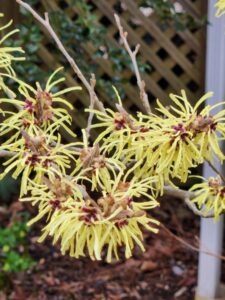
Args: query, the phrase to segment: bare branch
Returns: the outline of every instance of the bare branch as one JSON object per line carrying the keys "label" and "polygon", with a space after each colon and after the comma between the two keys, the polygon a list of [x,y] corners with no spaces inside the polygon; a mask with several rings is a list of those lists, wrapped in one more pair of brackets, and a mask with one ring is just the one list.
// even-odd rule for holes
{"label": "bare branch", "polygon": [[162,227],[164,231],[177,241],[184,245],[186,247],[192,250],[200,253],[204,253],[210,256],[212,256],[218,258],[222,260],[225,260],[225,256],[222,256],[215,253],[211,252],[206,249],[201,249],[198,247],[194,246],[186,241],[182,238],[173,233],[172,231],[168,229],[165,225],[161,224],[161,229]]}
{"label": "bare branch", "polygon": [[[89,140],[91,127],[92,122],[94,115],[94,113],[92,112],[90,112],[89,115],[86,131],[87,137],[87,141]],[[91,75],[90,84],[92,88],[93,91],[94,91],[96,83],[96,79],[94,74],[92,73]],[[90,109],[93,109],[94,108],[95,100],[93,92],[92,94],[90,94]]]}
{"label": "bare branch", "polygon": [[181,199],[182,200],[183,200],[188,207],[194,214],[204,218],[210,218],[214,217],[214,213],[212,212],[210,212],[207,214],[197,208],[195,204],[192,201],[191,203],[191,199],[195,197],[195,193],[193,192],[191,192],[180,189],[173,188],[172,186],[165,186],[164,189],[164,195],[166,195]]}
{"label": "bare branch", "polygon": [[208,164],[213,171],[217,174],[218,174],[220,178],[221,178],[224,183],[225,183],[225,178],[221,172],[209,161],[211,160],[205,159]]}
{"label": "bare branch", "polygon": [[71,66],[75,73],[84,85],[88,91],[90,96],[90,98],[94,100],[94,103],[99,110],[104,111],[105,111],[105,109],[102,103],[97,96],[94,90],[92,85],[88,82],[74,60],[70,55],[58,37],[51,25],[49,19],[48,13],[45,13],[45,17],[43,18],[28,4],[21,0],[16,0],[16,2],[33,15],[36,20],[40,22],[54,40],[57,45],[57,46],[61,52],[67,60]]}
{"label": "bare branch", "polygon": [[5,150],[0,150],[0,157],[11,157],[15,155],[17,153],[9,151]]}
{"label": "bare branch", "polygon": [[140,47],[139,43],[138,45],[137,45],[134,51],[132,51],[129,45],[127,38],[128,33],[124,31],[120,21],[119,15],[115,14],[114,15],[118,29],[119,29],[120,36],[124,45],[124,46],[128,53],[131,59],[134,69],[137,81],[138,86],[140,91],[140,98],[142,102],[143,106],[147,113],[147,114],[151,114],[151,108],[149,102],[148,96],[146,92],[145,91],[145,84],[144,80],[142,80],[139,70],[136,57]]}

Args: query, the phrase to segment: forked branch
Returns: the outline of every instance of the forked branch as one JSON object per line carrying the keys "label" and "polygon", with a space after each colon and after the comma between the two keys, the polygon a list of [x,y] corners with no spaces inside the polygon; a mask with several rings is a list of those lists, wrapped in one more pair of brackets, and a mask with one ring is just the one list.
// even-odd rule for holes
{"label": "forked branch", "polygon": [[[49,18],[47,13],[45,13],[45,17],[43,18],[28,4],[21,0],[17,0],[15,1],[32,14],[35,19],[40,22],[54,40],[60,50],[71,66],[75,73],[84,85],[88,91],[90,96],[90,109],[95,107],[104,112],[105,110],[104,106],[97,96],[95,92],[95,87],[96,82],[94,74],[91,78],[90,82],[86,79],[77,65],[74,59],[70,56],[68,52],[60,40],[52,27],[50,23]],[[115,15],[116,22],[123,44],[131,59],[136,77],[138,86],[140,91],[140,98],[143,106],[147,114],[151,115],[151,108],[149,103],[148,96],[145,90],[145,84],[144,80],[142,80],[138,66],[137,59],[137,54],[139,50],[140,45],[137,45],[134,51],[131,48],[128,42],[127,37],[127,32],[125,32],[121,24],[119,16]],[[193,193],[179,189],[176,189],[170,186],[166,186],[164,189],[164,194],[168,195],[182,199],[191,210],[197,215],[201,217],[213,217],[213,213],[209,213],[206,215],[200,210],[198,210],[194,203],[191,202],[191,199],[196,195]],[[93,117],[93,113],[90,113],[88,120],[87,133],[88,138],[90,134],[90,129]],[[15,154],[7,151],[0,151],[0,156],[11,156]],[[81,149],[74,148],[75,151],[79,152]]]}
{"label": "forked branch", "polygon": [[190,200],[195,197],[195,193],[193,192],[187,191],[180,189],[176,189],[171,186],[165,186],[164,189],[164,195],[166,195],[177,198],[183,200],[188,207],[194,214],[204,218],[212,218],[214,217],[214,213],[212,212],[207,213],[207,214],[197,208],[193,202]]}
{"label": "forked branch", "polygon": [[43,18],[28,4],[21,0],[17,0],[15,1],[25,9],[30,12],[37,21],[39,21],[48,32],[53,39],[57,45],[58,48],[67,60],[74,71],[75,73],[84,85],[88,91],[90,96],[91,102],[92,103],[93,102],[96,107],[101,111],[105,111],[104,105],[103,104],[99,99],[95,92],[91,83],[89,83],[87,79],[86,79],[81,71],[75,61],[70,55],[58,37],[51,25],[49,19],[48,13],[45,13],[45,17]]}

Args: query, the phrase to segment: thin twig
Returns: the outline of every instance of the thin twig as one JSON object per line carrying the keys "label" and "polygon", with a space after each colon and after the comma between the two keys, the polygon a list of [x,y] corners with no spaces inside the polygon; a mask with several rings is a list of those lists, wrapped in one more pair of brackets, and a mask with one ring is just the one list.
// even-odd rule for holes
{"label": "thin twig", "polygon": [[225,178],[222,174],[210,161],[210,160],[205,159],[208,164],[213,171],[220,176],[220,177],[225,184]]}
{"label": "thin twig", "polygon": [[124,46],[128,53],[131,59],[136,77],[138,86],[140,91],[140,98],[142,102],[143,106],[146,111],[147,114],[151,114],[151,108],[149,102],[148,96],[146,92],[145,91],[145,84],[144,80],[142,80],[139,70],[136,57],[140,47],[141,46],[138,44],[133,52],[130,46],[127,39],[128,33],[124,31],[120,21],[119,15],[115,14],[114,15],[117,26],[119,30],[120,36],[124,45]]}
{"label": "thin twig", "polygon": [[176,189],[171,186],[165,186],[164,189],[164,195],[172,196],[176,198],[182,199],[188,207],[194,214],[204,218],[210,218],[214,217],[214,213],[212,212],[207,213],[207,214],[197,208],[195,204],[192,201],[191,203],[191,199],[195,197],[195,193],[193,192],[186,191],[181,189]]}
{"label": "thin twig", "polygon": [[[87,137],[87,141],[89,141],[90,135],[91,126],[94,115],[93,111],[92,113],[91,111],[89,114],[87,126],[86,131]],[[96,80],[95,76],[92,72],[91,77],[90,84],[92,88],[93,92],[95,90]],[[90,109],[93,109],[94,107],[95,102],[94,95],[95,94],[90,94]]]}
{"label": "thin twig", "polygon": [[17,152],[13,152],[5,150],[0,150],[0,157],[11,157],[15,155],[16,153]]}
{"label": "thin twig", "polygon": [[203,253],[208,255],[211,256],[215,257],[222,260],[225,260],[225,256],[219,255],[215,253],[209,251],[205,249],[197,248],[199,247],[194,246],[175,234],[164,225],[162,224],[160,224],[160,227],[169,235],[177,241],[184,245],[186,247],[190,249],[199,253]]}
{"label": "thin twig", "polygon": [[[82,150],[82,148],[77,147],[73,146],[69,146],[67,147],[66,148],[66,149],[76,152],[80,153]],[[66,146],[61,144],[57,144],[57,142],[53,141],[51,141],[50,146],[54,146],[53,147],[57,145],[62,146]]]}
{"label": "thin twig", "polygon": [[86,79],[74,60],[70,55],[58,37],[51,25],[49,19],[48,13],[45,13],[45,17],[43,18],[28,4],[21,0],[16,0],[16,2],[33,15],[36,20],[40,22],[54,40],[57,45],[58,49],[60,50],[71,66],[75,73],[84,85],[88,91],[91,99],[93,98],[96,106],[99,110],[104,111],[105,111],[104,105],[103,104],[98,98],[90,83]]}

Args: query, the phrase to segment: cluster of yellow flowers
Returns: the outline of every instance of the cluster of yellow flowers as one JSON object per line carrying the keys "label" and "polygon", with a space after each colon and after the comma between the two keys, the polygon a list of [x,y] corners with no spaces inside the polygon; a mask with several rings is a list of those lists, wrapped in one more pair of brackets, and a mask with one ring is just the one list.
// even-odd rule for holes
{"label": "cluster of yellow flowers", "polygon": [[[186,183],[193,168],[216,155],[222,162],[225,157],[219,146],[219,141],[225,139],[225,109],[213,115],[213,110],[223,102],[213,106],[208,105],[201,109],[204,103],[213,93],[207,93],[192,107],[184,90],[180,95],[170,94],[172,105],[166,109],[158,100],[158,114],[145,115],[140,112],[135,117],[126,112],[116,89],[114,88],[118,98],[117,112],[107,108],[105,112],[92,109],[86,110],[95,115],[98,120],[91,128],[100,128],[102,132],[90,147],[86,132],[82,130],[83,140],[67,144],[62,144],[61,128],[76,139],[76,135],[71,130],[71,117],[68,111],[74,107],[63,97],[67,93],[82,89],[78,87],[60,89],[57,85],[65,81],[64,77],[58,78],[59,68],[49,77],[44,88],[37,82],[35,88],[17,78],[12,66],[12,61],[25,59],[12,56],[14,52],[24,52],[19,48],[0,47],[1,87],[6,96],[0,99],[0,104],[6,104],[17,110],[0,110],[3,120],[0,126],[0,135],[2,139],[0,149],[11,156],[3,165],[5,169],[0,175],[0,179],[10,172],[14,178],[21,177],[20,201],[29,202],[37,207],[37,215],[30,221],[29,225],[41,220],[46,223],[39,241],[41,242],[47,237],[53,237],[53,243],[60,241],[62,255],[67,253],[76,258],[88,255],[92,260],[105,258],[110,263],[114,258],[119,259],[120,253],[119,249],[123,250],[127,259],[131,256],[136,244],[144,252],[143,237],[143,228],[157,234],[159,222],[149,215],[149,211],[158,206],[157,197],[163,194],[165,184],[174,185],[174,178]],[[193,186],[192,190],[196,192],[193,202],[200,208],[207,212],[213,210],[216,217],[224,211],[225,188],[218,178],[211,178],[207,181]],[[17,93],[13,92],[5,85],[5,79],[13,80],[18,87]],[[7,37],[17,31],[13,31],[1,40],[0,46]]]}
{"label": "cluster of yellow flowers", "polygon": [[215,5],[215,6],[217,9],[216,16],[218,17],[222,16],[225,12],[225,0],[218,0]]}
{"label": "cluster of yellow flowers", "polygon": [[[104,146],[99,143],[89,146],[85,130],[83,130],[83,141],[78,141],[68,144],[62,144],[62,138],[59,130],[62,129],[74,137],[77,137],[71,130],[71,117],[67,109],[73,109],[72,105],[62,96],[66,93],[82,89],[78,86],[64,89],[55,88],[66,79],[58,77],[58,73],[62,68],[57,69],[49,78],[44,88],[38,83],[33,87],[18,78],[12,68],[13,56],[10,56],[9,64],[5,64],[0,74],[3,88],[3,80],[8,79],[13,80],[18,88],[16,93],[12,92],[10,96],[5,89],[6,97],[0,99],[0,104],[7,104],[8,110],[1,110],[3,121],[0,125],[0,135],[3,141],[0,146],[0,151],[7,151],[11,157],[3,163],[4,170],[0,176],[1,179],[10,172],[14,178],[21,177],[21,183],[20,200],[29,202],[37,207],[38,213],[29,223],[30,225],[42,219],[48,224],[44,227],[40,242],[47,236],[52,236],[54,243],[61,238],[61,250],[64,255],[68,250],[71,256],[77,257],[88,255],[93,259],[100,259],[104,255],[109,262],[114,257],[119,258],[118,248],[123,246],[127,258],[131,256],[135,243],[144,251],[142,227],[156,233],[158,222],[147,215],[146,210],[156,207],[158,203],[153,196],[154,185],[156,181],[156,177],[140,178],[134,174],[135,168],[131,167],[127,172],[127,167],[122,160],[104,153]],[[22,51],[16,48],[1,48],[2,62],[7,55],[7,52]]]}
{"label": "cluster of yellow flowers", "polygon": [[[0,70],[3,70],[12,76],[15,75],[14,68],[13,70],[12,63],[15,61],[22,61],[25,59],[22,55],[24,54],[24,52],[21,47],[9,47],[4,46],[4,42],[10,37],[19,31],[18,29],[13,30],[8,33],[3,35],[4,31],[9,28],[12,24],[12,20],[5,25],[0,27],[0,33],[2,33],[2,37],[0,40]],[[4,84],[4,82],[2,77],[0,74],[0,89],[4,90],[7,94],[12,96],[12,97],[16,96],[14,94],[8,86]],[[1,19],[4,15],[0,13],[0,17]],[[16,53],[21,55],[18,56],[15,56]]]}
{"label": "cluster of yellow flowers", "polygon": [[225,184],[223,183],[222,183],[221,179],[218,175],[217,177],[210,177],[207,181],[206,179],[202,177],[203,182],[198,184],[196,184],[189,190],[197,192],[196,193],[196,197],[192,201],[197,204],[199,208],[200,209],[202,209],[206,216],[209,212],[213,214],[216,220],[223,212],[224,214],[225,210]]}
{"label": "cluster of yellow flowers", "polygon": [[[103,189],[98,189],[99,193],[95,199],[82,193],[82,189],[76,177],[72,179],[57,178],[51,182],[45,178],[44,185],[39,185],[35,184],[31,188],[31,196],[27,198],[23,198],[22,201],[30,201],[34,204],[39,204],[39,215],[29,222],[32,224],[47,214],[48,223],[43,230],[43,234],[38,241],[43,241],[49,235],[53,237],[53,244],[61,238],[61,250],[64,255],[68,250],[70,255],[77,258],[84,256],[88,253],[92,259],[101,259],[102,255],[106,252],[106,258],[108,262],[112,262],[112,257],[119,259],[118,246],[125,246],[125,255],[128,259],[132,254],[132,250],[135,244],[139,245],[142,250],[145,251],[142,242],[143,238],[140,226],[144,227],[153,232],[157,232],[156,225],[158,225],[157,221],[148,217],[144,210],[153,208],[158,205],[157,201],[146,193],[151,186],[149,180],[128,182],[122,181],[125,177],[122,171],[116,181],[111,181],[108,186]],[[137,202],[135,198],[146,197],[146,202]]]}
{"label": "cluster of yellow flowers", "polygon": [[[19,31],[20,30],[16,29],[9,32],[9,33],[4,35],[0,40],[0,69],[5,69],[7,72],[8,73],[12,75],[15,75],[15,73],[12,67],[12,62],[15,61],[20,61],[24,60],[24,57],[19,57],[12,55],[15,53],[24,53],[24,51],[19,47],[7,47],[3,46],[3,44],[9,37],[13,35]],[[12,20],[5,25],[1,27],[0,28],[0,32],[2,32],[12,25]],[[0,17],[3,17],[3,14],[0,14]]]}
{"label": "cluster of yellow flowers", "polygon": [[145,116],[139,112],[136,119],[123,112],[114,112],[106,109],[106,113],[94,111],[100,122],[92,127],[107,127],[94,143],[99,143],[103,138],[103,145],[101,148],[104,152],[113,157],[124,161],[129,164],[133,162],[135,167],[135,172],[139,177],[147,178],[153,176],[159,176],[161,179],[157,189],[163,190],[163,182],[172,183],[171,178],[177,178],[186,183],[191,168],[195,167],[202,163],[205,159],[210,160],[214,153],[222,162],[225,157],[220,149],[218,140],[225,138],[225,125],[224,120],[225,114],[225,110],[221,110],[218,114],[212,115],[212,112],[219,104],[222,108],[223,102],[212,106],[207,106],[198,112],[200,106],[213,94],[207,93],[192,107],[187,98],[185,91],[181,91],[181,96],[171,94],[170,97],[173,104],[167,109],[158,101],[158,110],[161,115],[155,115]]}

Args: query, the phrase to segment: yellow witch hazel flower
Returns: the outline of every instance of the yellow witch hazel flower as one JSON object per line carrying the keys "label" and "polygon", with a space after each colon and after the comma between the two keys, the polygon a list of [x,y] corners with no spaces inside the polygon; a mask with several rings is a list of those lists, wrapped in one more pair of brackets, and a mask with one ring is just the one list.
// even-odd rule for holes
{"label": "yellow witch hazel flower", "polygon": [[[163,186],[163,181],[171,182],[171,178],[179,178],[182,182],[186,182],[190,169],[202,163],[204,159],[211,159],[214,152],[222,161],[224,156],[219,147],[219,140],[225,138],[225,127],[224,121],[225,109],[212,116],[213,109],[224,103],[220,103],[212,106],[207,105],[204,109],[200,110],[201,105],[213,94],[209,92],[202,96],[194,106],[191,105],[184,90],[182,90],[180,95],[169,94],[173,103],[169,109],[165,107],[158,101],[158,110],[163,116],[153,115],[145,116],[139,112],[137,120],[121,109],[117,114],[110,110],[105,113],[93,111],[101,122],[92,126],[95,127],[107,127],[98,137],[95,143],[99,143],[103,140],[101,148],[103,153],[107,152],[117,159],[122,157],[125,162],[137,161],[138,166],[135,172],[144,177],[157,175],[160,183],[159,187],[162,192]],[[122,107],[121,105],[116,107]]]}
{"label": "yellow witch hazel flower", "polygon": [[138,139],[134,145],[134,149],[139,147],[140,144],[142,148],[142,152],[137,158],[137,160],[141,158],[144,162],[144,165],[142,167],[142,174],[148,176],[149,174],[153,175],[158,175],[163,174],[164,180],[170,182],[170,176],[175,177],[179,177],[181,181],[186,181],[188,174],[189,167],[193,167],[200,162],[200,154],[198,150],[194,144],[191,140],[191,134],[184,127],[180,122],[178,125],[170,126],[162,126],[160,131],[153,131],[147,132],[143,135],[143,139],[141,143]]}
{"label": "yellow witch hazel flower", "polygon": [[[8,74],[15,75],[15,73],[12,67],[12,62],[15,61],[22,61],[26,58],[22,57],[14,56],[14,53],[24,53],[24,52],[21,47],[8,47],[3,45],[6,40],[11,36],[19,31],[18,29],[15,29],[4,35],[3,36],[0,40],[0,69],[5,70]],[[11,26],[13,21],[12,20],[5,25],[1,27],[0,28],[0,32],[2,32],[6,29]],[[1,14],[0,13],[0,17],[2,17],[5,15]]]}
{"label": "yellow witch hazel flower", "polygon": [[29,221],[28,225],[31,225],[41,219],[47,214],[47,221],[49,220],[52,214],[61,209],[63,210],[69,207],[74,205],[74,202],[84,205],[85,204],[82,193],[78,184],[79,180],[84,179],[80,173],[78,177],[70,178],[56,176],[51,178],[51,180],[46,177],[42,177],[42,183],[38,184],[28,178],[28,185],[27,190],[30,197],[24,197],[19,199],[20,201],[25,202],[31,202],[33,206],[38,205],[38,213],[36,217]]}
{"label": "yellow witch hazel flower", "polygon": [[[53,214],[50,220],[43,230],[44,232],[39,241],[41,242],[49,235],[53,237],[53,244],[61,239],[61,251],[63,255],[68,251],[70,256],[78,258],[81,256],[89,255],[92,260],[101,260],[104,253],[108,262],[111,262],[113,257],[119,260],[118,248],[125,246],[125,257],[129,258],[136,243],[144,252],[143,237],[141,227],[156,233],[158,231],[154,226],[159,224],[157,221],[151,218],[146,214],[145,210],[155,208],[159,204],[154,198],[147,193],[152,186],[153,178],[142,181],[133,178],[131,182],[127,181],[130,174],[123,175],[121,171],[118,177],[113,183],[112,180],[109,188],[101,191],[102,195],[94,201],[91,197],[85,201],[85,205],[80,202],[75,202],[71,205]],[[143,197],[145,200],[141,201]]]}
{"label": "yellow witch hazel flower", "polygon": [[201,156],[208,159],[212,157],[213,151],[222,161],[225,157],[221,151],[219,145],[219,140],[225,137],[225,121],[224,123],[225,110],[223,109],[218,113],[214,115],[212,113],[214,109],[224,105],[224,102],[220,102],[214,105],[208,105],[199,111],[200,106],[209,98],[213,96],[213,92],[209,92],[202,96],[193,107],[188,100],[186,94],[183,89],[180,96],[172,94],[170,96],[171,100],[176,104],[177,108],[170,105],[171,111],[175,111],[176,115],[169,111],[165,108],[158,102],[159,107],[159,111],[165,115],[168,118],[169,122],[174,120],[177,123],[172,126],[180,126],[179,122],[181,123],[185,130],[191,133],[193,143],[198,147]]}
{"label": "yellow witch hazel flower", "polygon": [[171,94],[170,97],[175,106],[171,105],[169,109],[165,107],[158,101],[159,111],[163,116],[149,116],[150,121],[156,124],[159,127],[142,133],[140,139],[140,134],[133,144],[133,148],[137,156],[136,160],[145,159],[146,165],[142,168],[144,174],[152,174],[153,170],[157,174],[163,174],[166,181],[170,180],[170,176],[177,177],[184,182],[187,180],[190,168],[195,167],[203,162],[204,159],[211,159],[214,152],[222,161],[224,156],[219,147],[219,140],[225,138],[225,126],[224,122],[225,110],[222,110],[214,115],[211,113],[216,107],[224,105],[221,103],[212,106],[208,105],[199,112],[199,108],[205,100],[212,96],[212,93],[207,93],[192,107],[187,98],[185,91],[181,91],[181,96]]}
{"label": "yellow witch hazel flower", "polygon": [[217,9],[216,14],[217,18],[218,17],[222,16],[225,12],[225,0],[218,0],[215,5],[216,9]]}
{"label": "yellow witch hazel flower", "polygon": [[89,109],[85,110],[95,114],[97,118],[100,122],[91,126],[91,128],[106,128],[98,137],[95,141],[95,144],[99,144],[101,141],[101,151],[110,153],[110,156],[117,158],[115,159],[121,158],[121,155],[123,155],[123,150],[130,147],[132,143],[133,134],[140,131],[144,130],[147,128],[142,128],[138,122],[138,120],[124,110],[120,97],[117,90],[113,87],[116,94],[119,102],[116,106],[118,111],[116,112],[107,108],[105,112],[100,112],[96,110],[91,110]]}
{"label": "yellow witch hazel flower", "polygon": [[100,140],[102,143],[101,149],[105,149],[105,152],[109,152],[113,151],[115,157],[120,157],[123,150],[125,148],[129,145],[131,138],[131,133],[135,126],[135,119],[126,112],[115,112],[110,109],[106,109],[106,113],[95,110],[85,110],[95,113],[97,119],[101,122],[91,126],[91,128],[106,128],[98,137],[95,141],[95,144],[99,144]]}
{"label": "yellow witch hazel flower", "polygon": [[191,187],[190,191],[194,191],[196,195],[192,200],[193,203],[197,204],[198,208],[206,215],[210,212],[212,212],[216,220],[219,216],[219,215],[225,211],[225,185],[221,183],[221,179],[218,175],[217,177],[210,177],[207,181],[206,179],[202,177],[202,178],[204,182],[196,184]]}
{"label": "yellow witch hazel flower", "polygon": [[82,149],[79,149],[79,152],[77,152],[78,158],[76,161],[76,166],[71,175],[78,174],[82,170],[84,171],[86,176],[90,182],[92,186],[92,190],[95,190],[98,186],[102,188],[110,183],[112,175],[115,180],[118,172],[124,168],[124,164],[120,161],[101,153],[101,149],[97,143],[92,147],[88,146],[86,131],[82,129],[83,137],[83,142],[80,143]]}
{"label": "yellow witch hazel flower", "polygon": [[112,262],[113,255],[117,260],[119,259],[118,248],[124,245],[125,249],[125,257],[127,258],[131,257],[134,246],[136,243],[144,252],[143,237],[140,227],[144,227],[149,230],[155,233],[159,230],[148,224],[158,225],[158,222],[142,214],[141,216],[136,213],[127,220],[116,219],[112,220],[109,218],[102,218],[101,213],[96,207],[86,204],[86,206],[81,207],[75,206],[64,211],[60,211],[56,214],[54,214],[50,221],[43,230],[44,232],[38,242],[41,242],[49,235],[53,237],[53,245],[61,238],[61,248],[62,256],[69,252],[70,256],[77,258],[84,256],[89,255],[92,260],[102,260],[102,252],[106,251],[106,259],[108,262]]}
{"label": "yellow witch hazel flower", "polygon": [[[78,87],[59,89],[57,85],[65,81],[64,77],[59,78],[58,73],[62,68],[57,69],[49,78],[43,88],[37,81],[35,88],[17,78],[11,62],[23,60],[17,53],[24,53],[20,47],[6,47],[2,44],[18,30],[14,30],[0,38],[0,86],[7,96],[0,99],[0,104],[9,104],[17,108],[18,112],[0,110],[3,118],[0,128],[0,137],[10,133],[10,137],[0,145],[0,150],[5,150],[10,157],[3,165],[6,169],[0,175],[0,179],[10,172],[14,179],[21,175],[21,184],[20,201],[28,202],[37,207],[37,215],[30,221],[29,226],[40,220],[47,222],[39,239],[40,243],[50,236],[54,244],[59,241],[62,255],[69,253],[71,257],[89,256],[93,260],[100,260],[104,257],[109,262],[120,257],[120,253],[124,252],[126,258],[130,258],[136,245],[144,252],[143,238],[143,229],[157,234],[159,222],[150,216],[149,211],[160,205],[155,197],[163,193],[164,183],[173,185],[172,179],[177,178],[186,183],[192,168],[215,156],[223,161],[225,157],[220,148],[220,141],[225,140],[225,109],[213,114],[214,110],[225,103],[202,106],[212,93],[204,94],[195,105],[191,105],[184,90],[179,95],[169,94],[173,104],[168,108],[157,101],[159,116],[152,113],[146,116],[140,112],[134,117],[124,110],[118,91],[113,87],[118,100],[117,113],[110,109],[99,111],[91,109],[86,110],[95,115],[99,122],[90,127],[103,129],[92,146],[88,141],[86,131],[82,129],[83,141],[62,145],[59,129],[64,129],[71,135],[76,136],[70,128],[72,119],[67,110],[74,107],[63,97],[66,93],[82,89]],[[200,210],[206,213],[213,212],[216,218],[225,211],[225,186],[218,177],[210,177],[207,181],[193,186],[190,191],[195,191],[193,201]],[[18,86],[17,96],[5,85],[4,79],[13,80]],[[220,0],[216,4],[218,17],[225,12],[225,0]],[[0,29],[2,31],[10,26],[10,22]]]}
{"label": "yellow witch hazel flower", "polygon": [[119,112],[115,112],[110,109],[106,109],[106,113],[93,110],[90,112],[94,112],[97,118],[100,122],[91,126],[93,128],[106,128],[98,137],[95,141],[95,145],[101,143],[101,149],[103,153],[110,153],[110,156],[114,157],[118,159],[126,155],[127,157],[126,161],[129,161],[128,156],[132,156],[132,153],[126,150],[131,148],[133,143],[134,137],[137,137],[137,135],[143,135],[141,134],[150,130],[149,124],[144,124],[126,112],[121,106],[116,106],[119,108]]}
{"label": "yellow witch hazel flower", "polygon": [[3,76],[9,77],[16,81],[19,85],[18,91],[24,100],[1,98],[0,103],[8,103],[15,106],[20,110],[16,114],[9,111],[4,112],[10,115],[1,125],[1,129],[0,134],[2,135],[15,128],[20,129],[22,128],[30,133],[35,131],[36,126],[45,130],[50,127],[52,130],[57,129],[61,126],[71,135],[76,136],[70,129],[72,119],[67,110],[68,109],[52,106],[55,104],[62,104],[72,110],[73,106],[68,101],[61,97],[66,93],[77,90],[81,90],[81,87],[72,87],[60,90],[57,92],[50,92],[56,85],[65,80],[64,76],[54,80],[56,74],[63,68],[59,68],[50,76],[44,89],[42,89],[39,83],[36,83],[36,89],[26,83],[18,79],[5,74]]}
{"label": "yellow witch hazel flower", "polygon": [[[66,170],[70,168],[71,160],[74,160],[73,151],[68,148],[77,144],[73,143],[65,145],[60,144],[61,138],[59,134],[56,141],[52,136],[48,136],[42,131],[37,132],[39,133],[32,136],[22,130],[22,138],[10,144],[3,144],[0,148],[0,150],[7,150],[13,153],[13,156],[2,164],[6,167],[0,178],[1,179],[12,170],[14,170],[12,176],[13,178],[17,178],[22,173],[21,192],[20,196],[27,193],[28,181],[30,177],[35,183],[41,183],[43,175],[47,175],[50,179],[56,175],[61,176],[61,174],[66,174]],[[53,141],[55,145],[51,145]]]}

